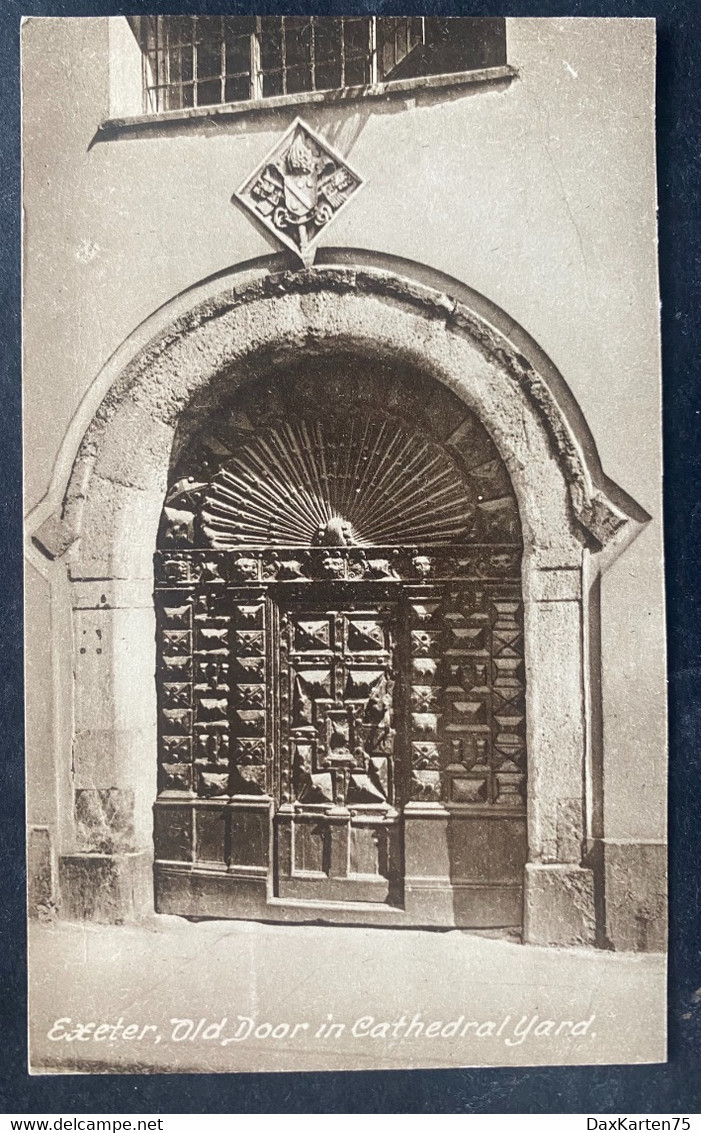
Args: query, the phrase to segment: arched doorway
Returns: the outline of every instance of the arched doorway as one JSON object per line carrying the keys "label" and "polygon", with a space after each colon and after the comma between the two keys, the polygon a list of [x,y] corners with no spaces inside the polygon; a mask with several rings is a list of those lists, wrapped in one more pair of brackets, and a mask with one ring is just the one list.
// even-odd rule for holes
{"label": "arched doorway", "polygon": [[[600,469],[593,442],[551,362],[501,314],[457,283],[408,277],[407,263],[346,262],[287,272],[275,260],[236,268],[175,299],[138,330],[105,368],[58,462],[54,489],[33,516],[32,537],[51,559],[57,609],[63,611],[73,649],[62,676],[63,766],[59,873],[64,915],[123,921],[153,907],[153,823],[159,714],[184,711],[183,724],[162,732],[162,763],[176,766],[181,759],[165,757],[165,737],[194,739],[194,677],[159,677],[163,700],[157,705],[152,561],[165,506],[175,514],[175,541],[159,549],[159,589],[173,593],[157,634],[183,631],[183,657],[195,660],[186,636],[195,632],[194,611],[234,585],[208,576],[208,564],[233,552],[187,539],[205,537],[195,483],[209,487],[214,476],[185,460],[208,422],[222,420],[238,389],[264,380],[303,391],[301,368],[344,353],[354,363],[332,390],[333,366],[328,364],[307,419],[327,423],[346,388],[378,387],[362,408],[443,449],[465,480],[437,407],[448,392],[461,420],[472,414],[487,432],[514,489],[523,543],[521,570],[499,575],[523,600],[528,859],[522,872],[524,939],[533,943],[592,944],[604,920],[602,890],[595,892],[604,805],[597,725],[597,608],[592,599],[598,575],[641,530],[647,516]],[[325,917],[328,899],[278,897],[281,826],[286,802],[267,794],[202,796],[190,787],[162,784],[156,807],[157,907],[200,915],[204,900],[211,915],[230,916],[234,886],[241,916]],[[404,902],[333,900],[334,919],[412,924],[466,923],[489,863],[497,873],[485,879],[492,896],[500,886],[514,906],[516,866],[498,874],[505,856],[474,846],[464,852],[458,803],[421,797],[397,807]],[[369,564],[386,560],[400,577],[356,579],[385,585],[394,597],[441,580],[402,556],[403,545],[432,564],[450,551],[442,544],[419,555],[410,533],[383,554],[322,541],[297,548],[312,564],[362,553]],[[272,602],[272,587],[352,581],[322,577],[263,579],[263,555],[274,550],[281,564],[295,548],[260,546],[249,556],[259,577],[239,580],[242,589],[255,584]],[[525,820],[514,806],[501,823],[484,821],[483,838]],[[517,624],[492,623],[507,651],[519,637]],[[193,474],[191,504],[174,493],[177,478]],[[183,704],[165,704],[166,684],[185,686]],[[434,411],[409,394],[416,387],[435,392]],[[166,611],[182,605],[186,625],[167,624]],[[490,582],[490,576],[465,574],[462,564],[456,583]],[[487,539],[485,545],[504,572],[509,560]],[[232,846],[258,846],[240,862],[231,857]],[[477,802],[465,804],[473,832],[478,833]],[[392,392],[399,374],[403,383],[401,412]],[[501,766],[503,776],[524,773]]]}
{"label": "arched doorway", "polygon": [[245,381],[217,408],[193,406],[181,420],[175,437],[155,564],[158,635],[159,791],[155,809],[157,909],[192,915],[421,925],[520,926],[526,858],[526,735],[520,521],[509,474],[484,426],[456,395],[406,364],[397,366],[345,351],[280,366]]}

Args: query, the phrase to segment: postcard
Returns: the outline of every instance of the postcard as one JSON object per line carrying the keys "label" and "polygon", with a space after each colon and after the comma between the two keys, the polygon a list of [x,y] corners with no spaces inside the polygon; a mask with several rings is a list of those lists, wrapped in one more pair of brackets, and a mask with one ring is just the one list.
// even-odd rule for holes
{"label": "postcard", "polygon": [[666,706],[655,152],[655,27],[654,19],[188,15],[25,18],[22,30],[24,268],[24,439],[26,530],[26,679],[30,1070],[36,1075],[660,1063],[666,1060]]}

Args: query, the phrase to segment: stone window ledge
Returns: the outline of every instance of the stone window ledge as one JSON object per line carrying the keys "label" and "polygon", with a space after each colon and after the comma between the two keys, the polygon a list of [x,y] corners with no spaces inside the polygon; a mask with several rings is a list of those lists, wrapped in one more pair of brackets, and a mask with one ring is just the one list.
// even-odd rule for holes
{"label": "stone window ledge", "polygon": [[475,85],[491,85],[511,82],[518,74],[516,68],[506,65],[443,75],[433,75],[381,83],[370,86],[358,86],[326,91],[314,91],[179,110],[106,119],[99,127],[98,134],[104,136],[147,130],[159,131],[170,126],[181,126],[193,123],[237,117],[241,115],[265,113],[287,108],[322,103],[344,102],[368,98],[373,99],[405,95],[427,91],[446,90]]}

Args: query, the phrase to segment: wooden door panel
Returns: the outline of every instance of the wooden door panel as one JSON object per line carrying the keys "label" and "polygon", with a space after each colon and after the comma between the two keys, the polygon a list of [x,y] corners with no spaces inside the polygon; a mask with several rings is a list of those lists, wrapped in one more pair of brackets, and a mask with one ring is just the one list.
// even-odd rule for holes
{"label": "wooden door panel", "polygon": [[[180,586],[168,581],[158,592],[160,794],[156,807],[156,879],[159,909],[224,916],[228,892],[232,917],[251,910],[254,891],[260,914],[305,905],[324,908],[324,918],[347,920],[366,904],[365,922],[481,925],[518,922],[523,868],[527,853],[525,814],[525,685],[521,599],[517,580],[452,578],[474,559],[434,559],[445,577],[351,580],[353,550],[340,549],[346,580],[266,579],[262,554],[257,578],[242,581],[237,559],[193,560]],[[417,556],[393,559],[395,574],[406,573]]]}
{"label": "wooden door panel", "polygon": [[331,901],[385,901],[397,887],[398,855],[391,852],[386,816],[395,816],[395,695],[396,604],[384,601],[329,602],[329,595],[310,591],[302,600],[280,606],[279,716],[280,720],[281,781],[291,783],[290,797],[280,799],[282,806],[277,821],[278,868],[277,893],[282,896]]}
{"label": "wooden door panel", "polygon": [[312,594],[303,605],[282,607],[280,622],[280,678],[279,705],[282,776],[292,783],[290,802],[310,806],[390,806],[394,800],[393,758],[394,754],[395,608],[391,603],[380,603],[373,608],[364,603],[356,608],[314,609]]}
{"label": "wooden door panel", "polygon": [[331,902],[389,902],[391,894],[396,894],[399,881],[399,826],[397,818],[387,820],[381,817],[353,815],[336,807],[336,813],[308,813],[281,808],[276,821],[276,836],[278,871],[277,892],[279,897],[295,900]]}

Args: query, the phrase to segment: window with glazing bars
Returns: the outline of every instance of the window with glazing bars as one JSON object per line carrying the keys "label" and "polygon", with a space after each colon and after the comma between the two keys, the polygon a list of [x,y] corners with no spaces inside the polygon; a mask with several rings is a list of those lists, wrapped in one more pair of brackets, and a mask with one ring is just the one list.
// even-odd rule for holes
{"label": "window with glazing bars", "polygon": [[372,84],[387,80],[425,40],[425,18],[309,17],[156,16],[140,18],[140,34],[144,60],[145,111],[156,112]]}

